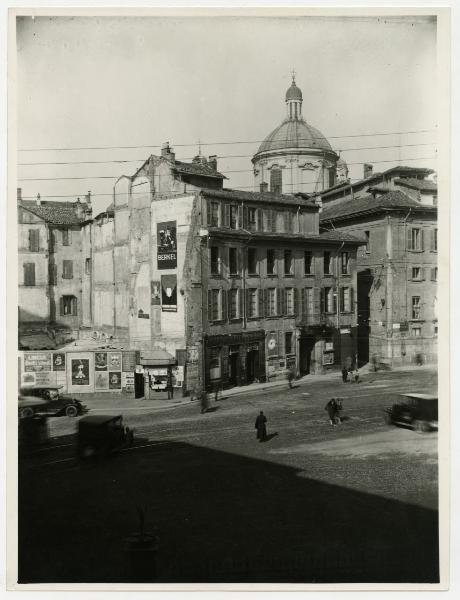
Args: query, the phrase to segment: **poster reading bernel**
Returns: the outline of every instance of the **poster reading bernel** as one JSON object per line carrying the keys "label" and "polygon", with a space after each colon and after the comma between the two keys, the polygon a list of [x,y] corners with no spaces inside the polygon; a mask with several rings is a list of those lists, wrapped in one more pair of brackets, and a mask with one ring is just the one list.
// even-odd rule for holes
{"label": "poster reading bernel", "polygon": [[157,266],[159,270],[169,269],[173,269],[177,267],[177,251],[176,228],[176,221],[165,222],[157,223]]}

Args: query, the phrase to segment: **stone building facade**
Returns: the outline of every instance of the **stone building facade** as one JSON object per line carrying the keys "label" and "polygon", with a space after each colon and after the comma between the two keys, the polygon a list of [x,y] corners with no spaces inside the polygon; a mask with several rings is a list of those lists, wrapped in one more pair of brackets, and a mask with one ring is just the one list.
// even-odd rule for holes
{"label": "stone building facade", "polygon": [[435,362],[437,354],[438,320],[437,309],[437,183],[426,177],[434,175],[432,170],[406,167],[396,167],[383,173],[369,176],[355,185],[345,184],[322,194],[321,228],[364,236],[367,243],[358,250],[358,316],[359,338],[358,350],[360,362],[376,359],[390,366],[418,362]]}

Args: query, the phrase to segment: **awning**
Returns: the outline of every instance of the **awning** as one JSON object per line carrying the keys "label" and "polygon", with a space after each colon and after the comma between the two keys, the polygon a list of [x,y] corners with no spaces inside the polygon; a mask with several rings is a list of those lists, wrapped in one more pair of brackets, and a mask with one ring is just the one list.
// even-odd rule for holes
{"label": "awning", "polygon": [[175,357],[174,357],[166,351],[161,349],[155,349],[145,353],[141,353],[141,357],[140,361],[141,365],[152,366],[164,366],[175,365],[177,362]]}

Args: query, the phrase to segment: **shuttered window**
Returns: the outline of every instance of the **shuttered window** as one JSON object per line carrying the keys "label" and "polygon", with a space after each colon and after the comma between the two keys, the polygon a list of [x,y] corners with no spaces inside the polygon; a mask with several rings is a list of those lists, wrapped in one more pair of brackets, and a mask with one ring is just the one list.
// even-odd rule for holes
{"label": "shuttered window", "polygon": [[247,210],[247,227],[249,231],[256,231],[257,229],[257,209],[250,207]]}
{"label": "shuttered window", "polygon": [[243,299],[242,290],[240,289],[230,289],[228,292],[228,303],[229,319],[238,319],[242,318],[243,314],[243,308],[242,303]]}
{"label": "shuttered window", "polygon": [[293,315],[295,311],[294,300],[294,288],[286,288],[285,291],[285,314],[289,315]]}
{"label": "shuttered window", "polygon": [[39,230],[37,229],[30,229],[28,233],[29,235],[29,251],[32,252],[39,252]]}
{"label": "shuttered window", "polygon": [[73,277],[73,261],[71,260],[65,260],[64,259],[63,264],[62,278],[67,279],[72,279]]}
{"label": "shuttered window", "polygon": [[307,316],[312,317],[314,312],[314,297],[313,288],[309,287],[304,289],[304,312]]}
{"label": "shuttered window", "polygon": [[229,274],[232,275],[238,275],[239,271],[238,258],[238,249],[234,247],[230,247],[229,250]]}
{"label": "shuttered window", "polygon": [[281,194],[282,192],[282,173],[281,169],[277,168],[272,168],[270,174],[270,191],[274,193]]}
{"label": "shuttered window", "polygon": [[285,353],[286,355],[293,354],[295,353],[294,349],[293,340],[293,332],[286,332],[285,335]]}
{"label": "shuttered window", "polygon": [[275,250],[273,249],[267,249],[267,275],[275,275],[275,263],[276,265],[275,258]]}
{"label": "shuttered window", "polygon": [[411,251],[423,251],[424,247],[423,240],[423,229],[417,228],[408,228],[407,233],[407,249]]}
{"label": "shuttered window", "polygon": [[325,251],[323,257],[323,273],[326,275],[332,274],[332,263],[331,254],[329,251]]}
{"label": "shuttered window", "polygon": [[433,252],[437,252],[438,248],[438,242],[437,237],[438,231],[437,229],[433,229],[431,232],[431,249]]}
{"label": "shuttered window", "polygon": [[210,269],[211,275],[220,275],[221,271],[220,248],[216,246],[212,246],[210,249]]}
{"label": "shuttered window", "polygon": [[421,317],[421,300],[420,296],[413,296],[412,299],[412,319],[420,319]]}
{"label": "shuttered window", "polygon": [[341,312],[352,312],[352,291],[350,287],[342,287],[340,290],[340,308]]}
{"label": "shuttered window", "polygon": [[258,290],[254,288],[247,289],[247,312],[248,318],[258,317],[259,304],[258,297]]}
{"label": "shuttered window", "polygon": [[324,307],[324,312],[329,313],[336,313],[336,296],[332,287],[323,287],[324,303],[323,301]]}
{"label": "shuttered window", "polygon": [[268,289],[267,290],[267,316],[276,316],[277,314],[276,293],[276,288],[270,288]]}
{"label": "shuttered window", "polygon": [[223,313],[223,304],[222,293],[220,289],[213,289],[208,291],[208,321],[214,321],[221,320]]}
{"label": "shuttered window", "polygon": [[207,212],[207,220],[208,226],[215,227],[219,227],[219,218],[220,206],[219,202],[208,201]]}
{"label": "shuttered window", "polygon": [[312,270],[313,265],[312,260],[312,252],[310,251],[305,251],[304,254],[304,274],[307,275],[311,275],[313,271]]}
{"label": "shuttered window", "polygon": [[248,275],[257,275],[258,271],[257,250],[256,248],[248,248],[247,255],[248,271]]}
{"label": "shuttered window", "polygon": [[25,263],[23,264],[24,276],[24,285],[27,286],[35,286],[35,263]]}
{"label": "shuttered window", "polygon": [[292,255],[292,251],[290,250],[285,250],[284,253],[284,275],[290,276],[294,274],[293,260]]}

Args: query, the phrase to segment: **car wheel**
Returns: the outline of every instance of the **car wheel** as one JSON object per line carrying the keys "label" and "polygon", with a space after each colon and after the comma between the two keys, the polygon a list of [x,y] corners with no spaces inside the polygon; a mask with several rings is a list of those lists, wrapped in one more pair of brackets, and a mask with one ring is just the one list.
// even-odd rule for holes
{"label": "car wheel", "polygon": [[415,423],[414,427],[416,432],[419,433],[425,433],[429,431],[430,429],[428,425],[425,421],[419,420],[418,419]]}
{"label": "car wheel", "polygon": [[26,418],[31,417],[34,415],[34,411],[32,407],[24,407],[26,408],[22,408],[20,412],[20,417],[22,418]]}
{"label": "car wheel", "polygon": [[65,414],[69,417],[76,417],[78,413],[78,408],[74,405],[68,405],[65,410]]}

